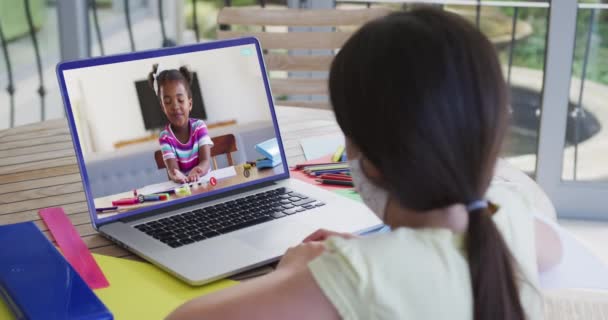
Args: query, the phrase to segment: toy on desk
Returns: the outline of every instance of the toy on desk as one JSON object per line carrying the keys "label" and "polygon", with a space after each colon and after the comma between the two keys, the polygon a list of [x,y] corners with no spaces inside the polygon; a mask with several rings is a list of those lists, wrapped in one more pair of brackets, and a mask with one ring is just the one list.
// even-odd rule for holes
{"label": "toy on desk", "polygon": [[115,206],[125,206],[138,204],[140,203],[138,198],[136,197],[132,197],[134,198],[124,198],[112,201],[112,205]]}
{"label": "toy on desk", "polygon": [[[206,180],[202,178],[197,182],[192,182],[188,184],[186,184],[186,186],[193,187],[198,185],[199,186],[210,184],[211,186],[215,186],[217,184],[217,180],[215,177],[211,177],[207,180]],[[173,191],[175,191],[174,189]]]}
{"label": "toy on desk", "polygon": [[139,194],[138,196],[131,198],[124,198],[113,201],[112,202],[113,207],[101,208],[96,208],[97,212],[109,211],[118,209],[118,206],[125,206],[138,204],[146,202],[160,201],[164,201],[169,199],[169,193],[162,193],[160,194],[151,194],[147,195]]}
{"label": "toy on desk", "polygon": [[254,167],[258,166],[257,165],[256,162],[251,162],[249,161],[244,164],[243,165],[243,174],[245,178],[249,178],[251,174],[250,170]]}
{"label": "toy on desk", "polygon": [[282,161],[277,139],[273,138],[260,143],[254,146],[256,150],[265,157],[256,160],[256,167],[259,169],[268,168],[272,168],[277,166],[282,163]]}
{"label": "toy on desk", "polygon": [[276,167],[277,166],[282,163],[282,161],[279,157],[279,159],[275,159],[261,158],[262,159],[258,159],[256,164],[259,169],[270,168]]}
{"label": "toy on desk", "polygon": [[160,194],[142,195],[140,194],[138,197],[139,202],[141,203],[145,202],[160,201],[168,200],[169,197],[168,194]]}
{"label": "toy on desk", "polygon": [[191,195],[192,193],[189,185],[184,185],[174,189],[176,196],[182,197]]}

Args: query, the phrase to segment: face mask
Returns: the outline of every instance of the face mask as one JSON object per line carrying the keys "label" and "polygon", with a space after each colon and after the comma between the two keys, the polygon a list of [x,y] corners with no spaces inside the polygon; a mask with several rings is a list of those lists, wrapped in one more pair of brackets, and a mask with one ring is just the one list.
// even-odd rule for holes
{"label": "face mask", "polygon": [[382,220],[384,220],[386,206],[388,201],[389,195],[387,191],[377,186],[367,178],[362,169],[361,162],[361,158],[348,161],[350,168],[351,176],[352,176],[355,189],[360,195],[364,203]]}

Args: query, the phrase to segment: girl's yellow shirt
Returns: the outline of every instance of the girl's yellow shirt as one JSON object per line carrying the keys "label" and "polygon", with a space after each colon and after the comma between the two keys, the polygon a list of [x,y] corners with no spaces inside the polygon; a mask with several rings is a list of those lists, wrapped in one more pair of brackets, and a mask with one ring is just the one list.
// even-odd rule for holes
{"label": "girl's yellow shirt", "polygon": [[[470,273],[464,245],[464,235],[455,233],[447,229],[422,229],[400,228],[389,233],[348,240],[335,237],[326,241],[328,251],[309,263],[309,268],[321,289],[344,319],[473,319],[473,300]],[[543,319],[542,297],[538,284],[534,231],[534,205],[528,202],[516,185],[506,182],[495,182],[489,190],[486,198],[500,206],[493,218],[508,245],[517,264],[520,294],[521,301],[528,319]]]}

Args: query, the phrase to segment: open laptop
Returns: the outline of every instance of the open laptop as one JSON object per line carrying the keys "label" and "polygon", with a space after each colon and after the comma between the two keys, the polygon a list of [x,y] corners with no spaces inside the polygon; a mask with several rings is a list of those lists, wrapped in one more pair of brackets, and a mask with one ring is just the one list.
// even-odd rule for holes
{"label": "open laptop", "polygon": [[[104,236],[192,285],[199,285],[232,275],[279,259],[286,249],[301,242],[303,238],[318,229],[323,228],[345,232],[361,233],[381,227],[381,221],[362,204],[339,196],[312,185],[290,178],[260,45],[254,37],[237,39],[66,62],[58,65],[57,72],[93,226]],[[191,89],[204,100],[204,109],[190,112],[206,116],[202,120],[212,141],[213,170],[196,182],[183,185],[170,181],[162,159],[158,162],[155,156],[160,149],[159,134],[164,127],[148,130],[142,110],[160,107],[142,96],[141,82],[146,80],[154,64],[178,68],[185,65],[197,75],[198,85]],[[276,156],[267,168],[254,166],[255,161],[271,153],[274,147]],[[233,152],[218,154],[213,149],[224,143],[222,137],[230,137]],[[151,87],[148,95],[156,92]]]}

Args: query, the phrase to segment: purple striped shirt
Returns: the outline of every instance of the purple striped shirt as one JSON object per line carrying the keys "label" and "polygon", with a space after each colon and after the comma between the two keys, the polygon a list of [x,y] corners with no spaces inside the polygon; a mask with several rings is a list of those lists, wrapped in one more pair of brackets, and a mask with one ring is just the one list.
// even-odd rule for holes
{"label": "purple striped shirt", "polygon": [[190,118],[189,120],[190,126],[190,135],[189,140],[185,143],[180,142],[173,133],[170,124],[166,125],[159,135],[159,142],[164,160],[171,159],[176,159],[180,171],[187,173],[193,168],[199,164],[199,147],[206,145],[213,146],[213,143],[208,134],[207,126],[202,120]]}

